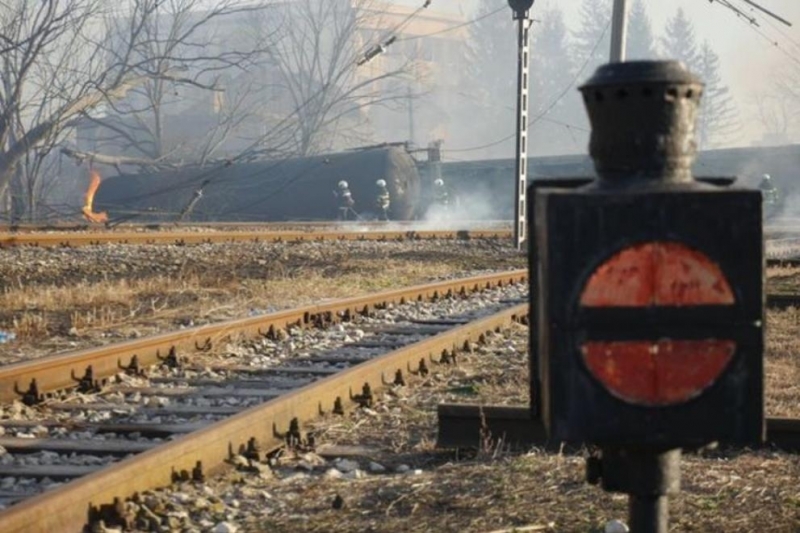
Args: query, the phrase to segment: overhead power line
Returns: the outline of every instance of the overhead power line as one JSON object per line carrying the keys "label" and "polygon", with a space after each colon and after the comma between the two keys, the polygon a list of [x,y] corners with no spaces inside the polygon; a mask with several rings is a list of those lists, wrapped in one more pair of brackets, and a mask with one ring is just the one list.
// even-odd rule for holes
{"label": "overhead power line", "polygon": [[763,7],[751,0],[742,0],[747,4],[786,25],[791,27],[792,23],[769,10]]}
{"label": "overhead power line", "polygon": [[499,13],[508,10],[508,6],[502,6],[502,7],[471,20],[433,32],[426,34],[404,37],[398,38],[397,41],[408,41],[426,38],[442,34],[475,24]]}

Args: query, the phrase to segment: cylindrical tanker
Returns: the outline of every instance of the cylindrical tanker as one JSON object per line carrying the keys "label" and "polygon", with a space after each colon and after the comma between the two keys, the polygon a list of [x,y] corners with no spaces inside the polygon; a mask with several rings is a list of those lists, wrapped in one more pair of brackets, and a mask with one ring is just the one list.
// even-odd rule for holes
{"label": "cylindrical tanker", "polygon": [[122,175],[105,179],[95,195],[94,210],[100,212],[107,211],[112,221],[126,218],[166,220],[176,220],[185,212],[185,220],[208,221],[255,221],[328,220],[336,218],[338,200],[335,193],[338,181],[347,180],[356,203],[354,209],[363,219],[374,217],[378,190],[375,181],[384,179],[391,196],[390,216],[394,220],[413,219],[419,202],[420,178],[414,159],[402,147],[385,147],[304,158],[187,168],[150,174]]}

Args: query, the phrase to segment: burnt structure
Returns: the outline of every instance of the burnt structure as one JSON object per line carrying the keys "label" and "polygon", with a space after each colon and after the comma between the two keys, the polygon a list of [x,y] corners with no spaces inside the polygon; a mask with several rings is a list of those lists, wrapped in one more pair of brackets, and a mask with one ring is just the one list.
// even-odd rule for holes
{"label": "burnt structure", "polygon": [[532,222],[532,299],[531,358],[535,412],[540,415],[550,440],[598,446],[603,452],[588,462],[587,479],[606,490],[630,494],[630,524],[633,532],[667,532],[667,496],[679,489],[679,452],[713,443],[756,444],[764,439],[763,374],[763,261],[760,192],[696,181],[690,170],[696,154],[694,127],[703,85],[677,62],[633,62],[605,65],[581,88],[592,126],[590,153],[599,179],[587,184],[572,182],[573,187],[534,187],[529,216]]}
{"label": "burnt structure", "polygon": [[366,220],[374,216],[377,180],[384,179],[392,199],[390,217],[394,220],[410,220],[417,214],[420,192],[420,178],[415,162],[403,147],[389,146],[313,157],[226,165],[211,165],[201,168],[195,167],[152,174],[123,175],[105,179],[94,197],[95,211],[107,211],[112,221],[128,219],[139,220],[253,221],[332,220],[336,218],[337,199],[334,193],[340,180],[347,181],[356,203],[353,209]]}

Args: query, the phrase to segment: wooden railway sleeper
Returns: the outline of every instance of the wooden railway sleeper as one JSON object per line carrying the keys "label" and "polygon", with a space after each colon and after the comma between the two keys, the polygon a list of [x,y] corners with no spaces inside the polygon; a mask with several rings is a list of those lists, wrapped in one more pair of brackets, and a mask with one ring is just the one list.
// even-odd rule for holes
{"label": "wooden railway sleeper", "polygon": [[39,404],[44,401],[45,397],[39,393],[38,385],[36,380],[34,377],[30,383],[28,389],[25,391],[20,391],[15,381],[14,388],[15,393],[21,396],[21,400],[24,405],[31,407]]}
{"label": "wooden railway sleeper", "polygon": [[77,387],[78,392],[83,394],[98,393],[102,391],[102,384],[98,381],[94,380],[92,364],[86,367],[84,375],[78,379],[72,369],[71,372],[71,378],[78,384]]}

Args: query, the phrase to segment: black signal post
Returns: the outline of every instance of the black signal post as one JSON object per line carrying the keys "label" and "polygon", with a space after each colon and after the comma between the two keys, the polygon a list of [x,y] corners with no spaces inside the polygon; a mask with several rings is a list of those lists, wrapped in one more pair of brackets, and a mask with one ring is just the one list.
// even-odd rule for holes
{"label": "black signal post", "polygon": [[531,333],[536,398],[542,403],[533,410],[542,417],[548,436],[556,442],[596,445],[602,452],[587,462],[587,479],[610,491],[630,494],[630,524],[633,532],[667,532],[667,496],[679,490],[680,451],[713,443],[756,444],[764,440],[763,373],[763,254],[760,193],[727,185],[714,185],[693,179],[690,168],[696,154],[695,121],[703,89],[702,83],[678,62],[631,62],[605,65],[581,88],[592,126],[590,150],[599,179],[574,189],[535,187],[529,213],[536,249],[532,259],[532,316],[537,322]]}

